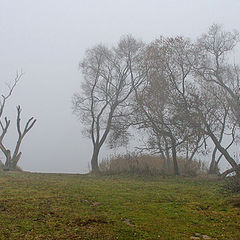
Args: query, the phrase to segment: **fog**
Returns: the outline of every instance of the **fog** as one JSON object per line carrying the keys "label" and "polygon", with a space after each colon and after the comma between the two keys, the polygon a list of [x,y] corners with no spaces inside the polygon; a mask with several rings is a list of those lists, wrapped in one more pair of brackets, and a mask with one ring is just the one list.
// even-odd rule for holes
{"label": "fog", "polygon": [[[10,146],[14,145],[16,133],[15,126],[16,105],[20,104],[23,108],[22,115],[23,121],[32,116],[37,117],[37,123],[23,141],[22,150],[23,154],[19,164],[24,170],[42,172],[73,172],[82,173],[88,171],[88,166],[92,151],[91,141],[82,137],[80,124],[72,113],[71,99],[74,92],[79,91],[82,77],[78,69],[79,61],[83,58],[85,50],[99,43],[103,43],[110,46],[116,43],[122,35],[130,34],[139,39],[148,42],[161,35],[168,36],[182,35],[194,38],[207,31],[210,25],[214,23],[222,24],[226,30],[240,29],[239,22],[240,1],[234,0],[201,0],[197,1],[187,0],[172,0],[168,1],[154,0],[126,0],[116,1],[104,0],[100,1],[94,0],[87,1],[79,0],[47,0],[35,1],[29,0],[13,1],[0,0],[0,81],[2,94],[6,89],[4,84],[13,81],[17,70],[25,72],[23,76],[7,106],[6,111],[12,122],[11,130],[6,140],[6,145]],[[108,151],[103,149],[100,156],[105,157]]]}

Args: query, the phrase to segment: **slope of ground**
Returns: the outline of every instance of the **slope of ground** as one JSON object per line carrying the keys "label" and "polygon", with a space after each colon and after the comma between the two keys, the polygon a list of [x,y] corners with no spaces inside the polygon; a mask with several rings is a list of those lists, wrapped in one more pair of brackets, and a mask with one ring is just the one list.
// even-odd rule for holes
{"label": "slope of ground", "polygon": [[13,173],[0,172],[0,239],[35,239],[59,239],[102,239],[106,240],[119,239],[125,240],[136,239],[161,239],[165,240],[170,239],[240,239],[240,210],[238,206],[239,195],[220,194],[221,183],[216,180],[210,180],[183,178],[137,177],[124,176],[104,177],[81,175],[51,174]]}

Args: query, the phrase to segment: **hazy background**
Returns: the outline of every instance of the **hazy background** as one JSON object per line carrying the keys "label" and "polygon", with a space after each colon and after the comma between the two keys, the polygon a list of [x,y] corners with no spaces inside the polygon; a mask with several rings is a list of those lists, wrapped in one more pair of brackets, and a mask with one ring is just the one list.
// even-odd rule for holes
{"label": "hazy background", "polygon": [[[131,34],[135,37],[148,42],[161,35],[168,36],[182,35],[193,38],[208,30],[209,26],[214,23],[222,24],[228,30],[236,29],[240,32],[240,0],[164,0],[73,0],[0,0],[0,94],[4,91],[4,82],[10,82],[14,79],[16,71],[22,69],[25,73],[6,109],[12,121],[12,129],[5,143],[11,146],[14,145],[15,129],[15,105],[20,104],[23,108],[22,116],[23,120],[34,115],[37,119],[37,123],[23,142],[22,150],[23,154],[19,164],[24,170],[44,172],[86,172],[91,155],[91,142],[81,136],[81,126],[72,114],[71,103],[72,94],[80,89],[81,74],[78,70],[78,63],[83,58],[85,50],[99,43],[105,43],[110,46],[118,41],[123,34]],[[102,151],[101,156],[106,155],[106,151]]]}

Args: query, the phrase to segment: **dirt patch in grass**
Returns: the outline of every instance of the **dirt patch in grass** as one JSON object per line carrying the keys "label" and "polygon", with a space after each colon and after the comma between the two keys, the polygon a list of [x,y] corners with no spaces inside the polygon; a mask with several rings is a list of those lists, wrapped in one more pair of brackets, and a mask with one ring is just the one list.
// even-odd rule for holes
{"label": "dirt patch in grass", "polygon": [[103,219],[100,217],[94,217],[86,219],[76,218],[74,222],[79,226],[85,226],[91,224],[107,224],[108,222],[104,219]]}

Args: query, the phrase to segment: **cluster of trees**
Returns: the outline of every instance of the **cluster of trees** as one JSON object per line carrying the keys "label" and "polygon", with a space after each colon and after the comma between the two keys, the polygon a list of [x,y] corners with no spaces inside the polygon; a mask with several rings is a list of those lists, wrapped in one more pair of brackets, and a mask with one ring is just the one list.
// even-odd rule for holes
{"label": "cluster of trees", "polygon": [[[85,126],[84,133],[91,138],[93,146],[93,152],[91,161],[92,171],[98,171],[98,157],[100,149],[107,140],[112,147],[128,143],[130,132],[139,131],[148,139],[143,149],[159,155],[164,159],[166,168],[170,166],[170,161],[173,161],[175,175],[179,175],[177,159],[178,155],[184,156],[190,163],[197,153],[211,153],[210,173],[217,173],[219,161],[223,158],[233,167],[223,174],[225,175],[233,171],[240,175],[240,168],[228,149],[238,140],[237,132],[240,126],[240,107],[239,90],[240,70],[238,65],[234,63],[231,56],[239,41],[239,34],[235,32],[225,32],[220,25],[212,25],[207,32],[194,41],[184,37],[160,37],[148,45],[130,36],[122,37],[116,47],[110,48],[100,44],[86,51],[86,55],[80,65],[84,78],[80,92],[73,95],[73,106],[74,112]],[[213,149],[209,149],[209,141],[213,143]]]}
{"label": "cluster of trees", "polygon": [[5,158],[4,164],[0,159],[0,170],[8,171],[12,171],[19,170],[18,166],[17,165],[21,157],[22,153],[20,150],[21,145],[23,140],[26,135],[32,128],[36,122],[37,121],[33,117],[29,118],[25,125],[23,129],[22,130],[21,123],[21,113],[22,109],[19,104],[17,107],[16,125],[17,132],[18,134],[15,147],[12,151],[5,145],[4,140],[5,137],[9,129],[10,124],[11,122],[5,114],[4,111],[6,107],[6,105],[9,99],[12,95],[14,90],[21,78],[23,74],[21,73],[17,73],[13,83],[8,85],[8,89],[7,93],[1,95],[0,106],[0,150],[3,154]]}

